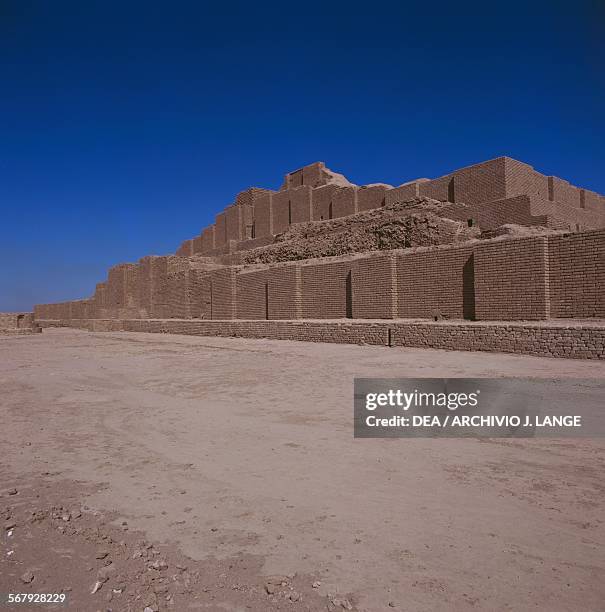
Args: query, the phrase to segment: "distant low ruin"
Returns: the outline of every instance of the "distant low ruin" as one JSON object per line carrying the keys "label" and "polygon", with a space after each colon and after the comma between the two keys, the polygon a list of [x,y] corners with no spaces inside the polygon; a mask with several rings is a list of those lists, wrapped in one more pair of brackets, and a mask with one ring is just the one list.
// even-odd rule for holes
{"label": "distant low ruin", "polygon": [[[181,244],[175,255],[143,257],[139,262],[115,265],[90,299],[35,306],[35,319],[45,325],[69,325],[99,329],[125,329],[125,321],[154,320],[263,321],[303,321],[322,320],[543,321],[559,319],[605,319],[605,197],[555,177],[542,175],[529,166],[506,156],[468,167],[433,180],[419,179],[394,187],[383,184],[357,186],[319,162],[287,174],[279,191],[253,187],[236,195],[235,202],[216,215],[215,223]],[[266,328],[233,334],[268,335]],[[598,347],[587,356],[602,356],[603,348]]]}
{"label": "distant low ruin", "polygon": [[42,331],[41,327],[35,322],[33,313],[21,312],[14,313],[0,313],[0,334],[5,335],[37,333]]}

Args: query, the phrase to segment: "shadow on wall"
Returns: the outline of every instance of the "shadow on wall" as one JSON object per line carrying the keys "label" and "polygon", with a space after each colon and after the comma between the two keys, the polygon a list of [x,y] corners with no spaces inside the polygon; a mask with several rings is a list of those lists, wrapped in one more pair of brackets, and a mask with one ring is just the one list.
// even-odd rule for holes
{"label": "shadow on wall", "polygon": [[463,288],[463,315],[464,319],[473,320],[475,319],[475,285],[474,262],[474,255],[472,253],[463,267],[463,276],[462,280]]}
{"label": "shadow on wall", "polygon": [[346,276],[345,287],[345,306],[346,318],[353,318],[353,299],[352,276],[352,272],[349,270]]}

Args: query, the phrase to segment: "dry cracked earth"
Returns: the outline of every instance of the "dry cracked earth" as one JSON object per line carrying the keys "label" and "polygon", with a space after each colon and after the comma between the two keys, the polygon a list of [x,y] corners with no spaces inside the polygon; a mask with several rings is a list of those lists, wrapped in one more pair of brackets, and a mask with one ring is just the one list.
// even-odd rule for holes
{"label": "dry cracked earth", "polygon": [[128,333],[91,333],[74,330],[45,330],[43,335],[0,337],[0,593],[64,593],[67,604],[19,604],[14,610],[153,611],[394,610],[414,612],[484,610],[602,611],[605,599],[604,444],[603,439],[472,440],[354,440],[352,436],[352,381],[354,376],[534,376],[547,379],[555,392],[578,399],[582,391],[573,378],[605,378],[605,363],[494,354]]}

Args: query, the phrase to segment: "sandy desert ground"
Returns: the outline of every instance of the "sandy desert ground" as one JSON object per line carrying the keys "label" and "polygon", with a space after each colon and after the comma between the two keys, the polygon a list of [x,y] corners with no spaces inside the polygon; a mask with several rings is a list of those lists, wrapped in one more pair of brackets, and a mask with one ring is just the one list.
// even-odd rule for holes
{"label": "sandy desert ground", "polygon": [[[563,393],[580,394],[573,377],[605,377],[605,363],[538,358],[513,355],[127,333],[98,334],[71,330],[47,330],[41,335],[0,338],[0,505],[1,521],[0,592],[65,592],[70,610],[203,610],[212,611],[329,610],[400,611],[533,610],[584,612],[605,609],[604,440],[354,440],[352,436],[353,376],[542,376]],[[47,605],[14,609],[66,609]]]}

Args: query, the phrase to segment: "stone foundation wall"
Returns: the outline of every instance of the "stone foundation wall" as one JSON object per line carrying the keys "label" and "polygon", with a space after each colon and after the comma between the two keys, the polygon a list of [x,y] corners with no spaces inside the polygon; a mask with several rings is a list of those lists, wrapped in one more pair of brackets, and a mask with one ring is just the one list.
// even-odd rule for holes
{"label": "stone foundation wall", "polygon": [[67,326],[96,331],[118,331],[168,333],[190,335],[303,341],[360,344],[394,347],[412,347],[454,350],[505,352],[550,357],[588,359],[605,359],[605,326],[574,325],[566,326],[543,324],[456,323],[384,321],[253,321],[135,320],[62,320],[41,322],[43,327]]}

